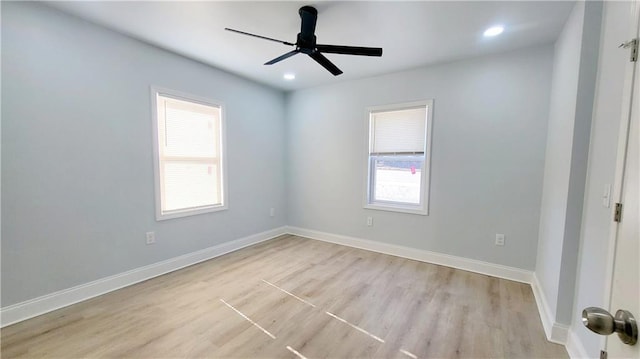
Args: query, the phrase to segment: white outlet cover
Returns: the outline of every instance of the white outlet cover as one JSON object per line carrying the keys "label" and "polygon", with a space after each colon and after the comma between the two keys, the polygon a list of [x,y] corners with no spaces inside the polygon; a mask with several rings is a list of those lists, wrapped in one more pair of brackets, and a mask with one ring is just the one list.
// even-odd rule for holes
{"label": "white outlet cover", "polygon": [[155,235],[155,233],[153,232],[147,232],[146,235],[146,244],[152,244],[156,242]]}

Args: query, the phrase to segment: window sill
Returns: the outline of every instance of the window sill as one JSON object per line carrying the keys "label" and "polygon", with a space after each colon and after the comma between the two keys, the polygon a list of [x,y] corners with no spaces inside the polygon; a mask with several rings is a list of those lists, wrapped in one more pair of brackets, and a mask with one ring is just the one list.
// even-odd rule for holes
{"label": "window sill", "polygon": [[194,209],[189,209],[174,211],[166,213],[156,213],[156,221],[161,221],[171,219],[191,216],[220,211],[229,209],[227,205],[220,205],[216,206],[201,207]]}
{"label": "window sill", "polygon": [[366,209],[386,211],[403,213],[419,215],[428,216],[428,208],[409,207],[398,205],[381,204],[377,203],[373,203],[371,204],[365,204],[364,207]]}

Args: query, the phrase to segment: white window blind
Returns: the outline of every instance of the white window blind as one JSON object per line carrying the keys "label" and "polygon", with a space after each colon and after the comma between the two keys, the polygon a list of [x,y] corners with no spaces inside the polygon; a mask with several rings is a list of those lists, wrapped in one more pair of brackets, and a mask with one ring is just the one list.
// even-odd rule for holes
{"label": "white window blind", "polygon": [[370,153],[374,154],[393,153],[424,153],[426,133],[426,120],[427,122],[426,106],[422,106],[417,108],[405,109],[393,111],[375,112],[371,112],[371,118],[372,128]]}
{"label": "white window blind", "polygon": [[201,158],[210,157],[212,158],[217,156],[219,132],[219,108],[192,103],[170,98],[162,98],[165,112],[164,117],[164,131],[165,135],[164,152],[164,156],[172,156],[195,157]]}
{"label": "white window blind", "polygon": [[221,156],[222,152],[221,141],[221,107],[180,99],[157,93],[156,104],[157,102],[158,167],[159,183],[160,217],[167,214],[185,212],[223,206],[223,196]]}

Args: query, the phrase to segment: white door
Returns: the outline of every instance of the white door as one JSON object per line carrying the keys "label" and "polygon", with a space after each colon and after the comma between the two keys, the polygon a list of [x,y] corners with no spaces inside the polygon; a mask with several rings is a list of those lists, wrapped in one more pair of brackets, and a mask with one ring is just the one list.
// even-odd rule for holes
{"label": "white door", "polygon": [[[611,228],[609,259],[610,259],[608,310],[591,307],[583,310],[583,322],[590,329],[597,333],[605,335],[609,334],[603,342],[603,348],[607,353],[607,358],[627,358],[640,359],[640,342],[638,342],[638,321],[640,317],[640,168],[640,69],[637,62],[630,62],[627,67],[623,90],[623,106],[619,141],[618,158],[616,165],[616,182],[614,200],[617,204],[622,204],[619,211],[616,205],[615,211],[621,214],[615,216],[617,222]],[[635,45],[631,41],[640,42],[640,0],[635,0],[628,3],[630,11],[629,18],[620,21],[630,19],[631,31],[628,38],[618,40],[631,44],[626,51],[629,57]]]}
{"label": "white door", "polygon": [[[609,312],[614,315],[618,309],[627,310],[635,317],[636,321],[640,320],[640,235],[639,227],[640,219],[639,203],[640,199],[639,185],[640,181],[640,149],[639,145],[640,137],[640,67],[636,65],[631,67],[631,71],[627,88],[630,107],[626,112],[629,117],[625,119],[627,131],[620,131],[628,136],[621,141],[626,143],[626,148],[622,147],[620,156],[624,155],[618,163],[625,163],[621,174],[622,180],[619,201],[622,205],[620,220],[615,229],[615,250]],[[624,344],[616,334],[607,337],[606,348],[609,358],[635,358],[640,359],[640,342],[633,345]],[[638,24],[640,20],[640,1],[635,0],[634,20],[635,38],[638,42]]]}

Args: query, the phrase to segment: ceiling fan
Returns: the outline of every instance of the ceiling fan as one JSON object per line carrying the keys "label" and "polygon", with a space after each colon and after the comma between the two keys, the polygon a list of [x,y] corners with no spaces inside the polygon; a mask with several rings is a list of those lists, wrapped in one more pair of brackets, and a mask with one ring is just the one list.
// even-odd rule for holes
{"label": "ceiling fan", "polygon": [[362,47],[331,45],[324,45],[316,43],[315,29],[317,20],[317,10],[311,6],[304,6],[299,9],[299,14],[301,18],[301,30],[298,34],[296,43],[292,43],[259,35],[249,33],[229,28],[225,28],[225,30],[241,34],[281,43],[290,46],[297,47],[293,50],[265,63],[265,65],[272,65],[300,53],[308,55],[335,76],[344,73],[321,53],[329,53],[366,56],[382,56],[382,48]]}

